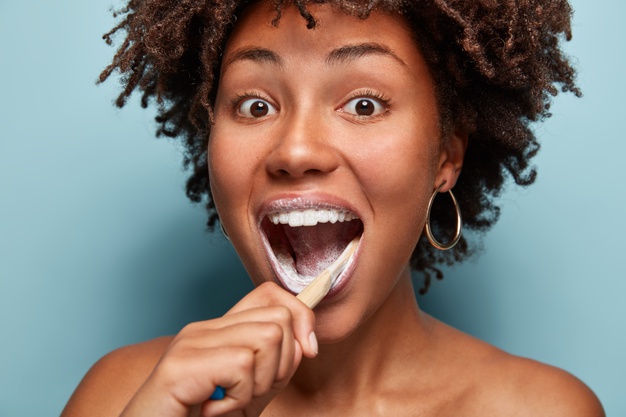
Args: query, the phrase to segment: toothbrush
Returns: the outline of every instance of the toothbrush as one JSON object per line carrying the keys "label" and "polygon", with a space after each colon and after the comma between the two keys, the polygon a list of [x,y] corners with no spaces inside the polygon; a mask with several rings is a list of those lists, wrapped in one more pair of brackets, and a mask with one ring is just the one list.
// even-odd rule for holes
{"label": "toothbrush", "polygon": [[[314,309],[327,294],[330,290],[333,283],[345,268],[347,264],[357,247],[360,240],[360,236],[357,237],[351,241],[341,254],[330,266],[325,269],[298,294],[297,298],[310,308]],[[225,398],[225,389],[218,385],[209,399],[218,400]]]}

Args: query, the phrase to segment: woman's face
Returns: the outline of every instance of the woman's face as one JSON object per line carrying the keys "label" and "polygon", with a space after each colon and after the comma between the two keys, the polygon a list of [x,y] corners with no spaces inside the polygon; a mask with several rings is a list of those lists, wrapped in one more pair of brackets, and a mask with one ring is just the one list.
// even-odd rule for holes
{"label": "woman's face", "polygon": [[209,138],[209,164],[212,194],[221,220],[254,283],[274,281],[295,293],[335,259],[351,239],[362,234],[356,254],[325,300],[317,307],[318,336],[327,341],[338,340],[349,334],[385,302],[400,280],[409,280],[408,262],[423,228],[427,203],[434,188],[446,179],[446,190],[453,186],[461,166],[464,144],[455,136],[441,143],[433,80],[402,17],[376,13],[363,21],[325,5],[309,7],[319,24],[312,31],[292,6],[283,11],[278,27],[270,25],[275,13],[265,1],[249,9],[238,21],[224,51],[215,109],[215,122]]}

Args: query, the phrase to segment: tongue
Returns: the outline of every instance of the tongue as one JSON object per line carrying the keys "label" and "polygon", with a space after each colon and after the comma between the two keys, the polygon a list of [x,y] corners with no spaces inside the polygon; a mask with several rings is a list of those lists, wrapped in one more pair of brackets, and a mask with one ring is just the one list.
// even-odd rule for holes
{"label": "tongue", "polygon": [[285,233],[289,240],[294,253],[296,268],[298,274],[308,276],[316,276],[338,258],[350,241],[356,236],[359,231],[359,221],[350,221],[341,223],[321,223],[314,226],[290,227],[285,227]]}

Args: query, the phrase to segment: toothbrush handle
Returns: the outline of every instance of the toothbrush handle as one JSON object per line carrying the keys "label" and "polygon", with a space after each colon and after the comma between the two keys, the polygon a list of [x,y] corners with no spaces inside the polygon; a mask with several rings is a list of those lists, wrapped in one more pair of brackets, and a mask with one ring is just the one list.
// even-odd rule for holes
{"label": "toothbrush handle", "polygon": [[310,308],[312,309],[324,298],[331,288],[332,280],[332,273],[327,269],[325,269],[306,287],[297,295],[297,298]]}

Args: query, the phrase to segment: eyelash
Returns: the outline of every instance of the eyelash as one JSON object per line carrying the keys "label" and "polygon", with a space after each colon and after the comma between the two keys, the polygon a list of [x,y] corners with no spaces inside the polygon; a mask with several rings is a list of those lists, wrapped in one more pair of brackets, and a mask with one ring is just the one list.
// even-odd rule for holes
{"label": "eyelash", "polygon": [[373,90],[367,89],[362,91],[358,91],[352,94],[346,101],[346,103],[352,100],[359,98],[368,98],[376,100],[381,103],[384,107],[388,107],[391,100],[383,94]]}

